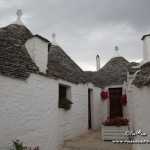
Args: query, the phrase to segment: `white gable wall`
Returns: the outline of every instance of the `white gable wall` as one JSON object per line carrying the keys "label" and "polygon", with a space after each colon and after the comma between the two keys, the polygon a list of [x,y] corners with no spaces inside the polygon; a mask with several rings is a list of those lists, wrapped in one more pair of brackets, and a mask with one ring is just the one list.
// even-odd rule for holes
{"label": "white gable wall", "polygon": [[28,39],[25,44],[25,46],[29,54],[33,61],[34,63],[35,61],[35,53],[34,55],[35,47],[35,38],[30,38],[32,39]]}
{"label": "white gable wall", "polygon": [[[31,74],[26,82],[21,80],[0,76],[0,84],[1,82],[0,93],[1,96],[0,101],[0,134],[1,132],[0,141],[0,150],[9,150],[13,140],[17,140],[18,139],[24,142],[24,145],[31,146],[40,146],[40,150],[46,150],[50,149],[57,150],[60,145],[67,139],[79,135],[88,131],[88,87],[93,88],[93,101],[92,124],[93,128],[99,128],[101,123],[100,120],[101,116],[100,115],[100,107],[101,103],[99,94],[100,92],[100,88],[96,88],[91,84],[74,84],[60,79],[58,80],[51,79],[47,77],[35,74]],[[59,83],[65,84],[71,86],[71,101],[73,102],[72,106],[70,110],[66,111],[61,108],[58,108],[58,89]]]}
{"label": "white gable wall", "polygon": [[32,59],[36,64],[39,68],[40,72],[46,73],[48,58],[48,42],[46,42],[41,39],[37,37],[33,37],[33,38],[27,40],[27,43],[26,41],[25,46]]}

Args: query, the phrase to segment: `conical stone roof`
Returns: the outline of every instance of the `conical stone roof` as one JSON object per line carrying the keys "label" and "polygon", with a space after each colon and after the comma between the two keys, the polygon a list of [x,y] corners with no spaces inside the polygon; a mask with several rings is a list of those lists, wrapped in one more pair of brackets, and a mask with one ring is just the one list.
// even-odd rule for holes
{"label": "conical stone roof", "polygon": [[[51,43],[46,39],[38,35],[32,35],[32,34],[24,25],[21,20],[22,12],[19,8],[17,11],[17,20],[12,24],[2,28],[0,28],[0,74],[3,75],[19,78],[23,79],[27,79],[32,71],[40,74],[52,77],[51,76],[63,79],[71,82],[78,83],[85,83],[87,80],[86,76],[82,69],[61,49],[58,45],[55,40],[56,36],[54,33],[52,43]],[[25,42],[29,39],[36,36],[49,43],[48,46],[48,58],[47,71],[45,75],[45,73],[41,73],[36,65],[32,60],[26,48],[25,47]]]}
{"label": "conical stone roof", "polygon": [[[1,28],[0,29],[0,74],[3,75],[19,78],[23,79],[27,79],[29,76],[31,72],[37,72],[37,74],[39,70],[35,63],[32,60],[30,56],[25,47],[25,43],[26,41],[34,36],[24,25],[12,24],[5,27]],[[76,83],[85,83],[86,81],[86,77],[82,69],[64,52],[60,47],[55,45],[51,45],[49,49],[48,58],[47,71],[46,76],[52,76]]]}
{"label": "conical stone roof", "polygon": [[93,83],[98,86],[103,87],[105,87],[111,85],[120,85],[124,83],[124,81],[127,81],[127,73],[128,71],[127,66],[130,64],[125,58],[121,57],[113,57],[93,76]]}
{"label": "conical stone roof", "polygon": [[0,29],[0,74],[8,76],[17,77],[17,78],[26,79],[28,78],[30,74],[28,73],[32,72],[36,72],[38,69],[34,62],[32,60],[26,49],[24,44],[27,40],[33,36],[31,32],[23,25],[12,24],[5,27],[1,28]]}
{"label": "conical stone roof", "polygon": [[150,62],[148,62],[146,63],[140,67],[138,72],[132,83],[133,84],[139,88],[144,86],[148,86],[149,88],[150,84]]}
{"label": "conical stone roof", "polygon": [[48,65],[47,74],[48,76],[52,76],[66,80],[71,82],[78,83],[85,83],[87,79],[87,78],[85,74],[81,68],[64,52],[59,46],[55,45],[51,45],[49,50],[48,57]]}

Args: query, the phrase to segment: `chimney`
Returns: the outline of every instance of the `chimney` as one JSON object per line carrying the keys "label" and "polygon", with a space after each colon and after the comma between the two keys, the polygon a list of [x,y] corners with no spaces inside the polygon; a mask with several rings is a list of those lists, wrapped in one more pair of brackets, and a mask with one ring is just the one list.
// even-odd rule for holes
{"label": "chimney", "polygon": [[150,34],[146,35],[144,35],[141,40],[143,40],[143,63],[145,63],[149,61],[150,61]]}
{"label": "chimney", "polygon": [[100,58],[98,54],[96,57],[96,64],[97,72],[100,68]]}

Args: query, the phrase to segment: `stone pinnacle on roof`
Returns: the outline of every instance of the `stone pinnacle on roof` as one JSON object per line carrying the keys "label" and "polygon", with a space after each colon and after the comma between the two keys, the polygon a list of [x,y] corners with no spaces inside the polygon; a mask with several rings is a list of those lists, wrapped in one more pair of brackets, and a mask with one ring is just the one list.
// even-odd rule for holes
{"label": "stone pinnacle on roof", "polygon": [[115,46],[115,50],[116,52],[114,57],[121,57],[121,56],[118,51],[119,51],[119,47],[117,46]]}
{"label": "stone pinnacle on roof", "polygon": [[58,46],[58,44],[55,39],[56,39],[56,34],[54,33],[52,33],[52,45]]}
{"label": "stone pinnacle on roof", "polygon": [[21,22],[22,10],[20,9],[18,9],[16,13],[17,14],[17,18],[15,22],[12,24],[23,25],[24,25],[22,21]]}

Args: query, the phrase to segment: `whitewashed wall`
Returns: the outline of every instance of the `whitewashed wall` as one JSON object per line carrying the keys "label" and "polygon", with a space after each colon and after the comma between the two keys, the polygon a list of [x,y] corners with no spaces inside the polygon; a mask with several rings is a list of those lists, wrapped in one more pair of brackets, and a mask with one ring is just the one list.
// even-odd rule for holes
{"label": "whitewashed wall", "polygon": [[107,119],[106,118],[110,116],[110,112],[109,114],[110,110],[109,103],[109,98],[105,99],[107,100],[101,100],[101,107],[102,113],[101,118],[101,122],[103,122]]}
{"label": "whitewashed wall", "polygon": [[[25,145],[30,146],[40,146],[40,150],[57,150],[60,145],[67,139],[74,137],[80,134],[88,131],[88,87],[93,89],[92,108],[92,124],[93,128],[99,128],[101,123],[100,120],[101,116],[100,103],[101,103],[99,94],[101,89],[95,87],[91,84],[75,84],[65,81],[61,80],[57,80],[51,79],[47,77],[35,74],[31,74],[31,75],[26,82],[21,80],[0,76],[0,139],[0,150],[8,150],[12,143],[12,140],[18,139],[24,142]],[[58,108],[58,90],[59,82],[71,86],[71,99],[73,103],[71,109],[71,110],[66,111],[62,109]]]}
{"label": "whitewashed wall", "polygon": [[27,40],[25,44],[25,46],[32,59],[39,68],[40,71],[46,73],[47,66],[48,56],[48,42],[46,42],[43,40],[37,37],[33,37],[33,38]]}
{"label": "whitewashed wall", "polygon": [[91,96],[91,109],[92,113],[91,111],[92,119],[92,128],[95,129],[99,128],[101,124],[101,118],[102,114],[101,103],[102,103],[100,95],[101,91],[102,90],[98,87],[93,86],[93,84],[89,83],[87,84],[88,88],[89,88],[93,90]]}
{"label": "whitewashed wall", "polygon": [[127,114],[126,114],[129,120],[129,126],[130,130],[133,130],[134,128],[134,120],[133,122],[134,118],[133,104],[133,100],[132,95],[133,97],[132,93],[132,89],[133,85],[132,86],[133,75],[130,75],[128,72],[127,77],[127,82],[125,88],[127,96],[127,112],[126,110]]}
{"label": "whitewashed wall", "polygon": [[[132,94],[133,106],[132,110],[134,115],[133,119],[134,129],[135,131],[142,130],[142,131],[147,133],[147,136],[145,137],[140,136],[136,136],[134,140],[150,140],[150,87],[144,87],[140,88],[132,87]],[[134,144],[133,146],[133,150],[149,150],[150,145],[148,144]]]}
{"label": "whitewashed wall", "polygon": [[129,124],[130,130],[133,130],[134,126],[134,122],[133,121],[134,117],[133,112],[134,114],[133,110],[133,106],[132,93],[129,89],[129,92],[127,89],[127,99],[126,112],[126,116],[129,120]]}

